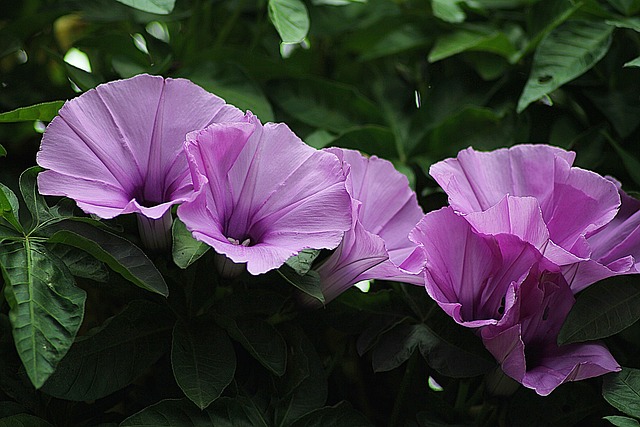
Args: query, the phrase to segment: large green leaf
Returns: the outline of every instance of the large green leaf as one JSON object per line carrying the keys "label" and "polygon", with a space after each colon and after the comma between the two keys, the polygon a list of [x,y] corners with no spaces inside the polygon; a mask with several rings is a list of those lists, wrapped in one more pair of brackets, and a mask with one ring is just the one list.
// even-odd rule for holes
{"label": "large green leaf", "polygon": [[315,410],[297,419],[290,427],[327,427],[332,426],[337,427],[341,426],[358,427],[370,427],[374,425],[361,414],[352,408],[349,404],[343,402],[333,407],[327,407]]}
{"label": "large green leaf", "polygon": [[33,121],[37,120],[46,121],[50,121],[55,117],[62,106],[64,105],[65,101],[52,101],[38,104],[26,107],[22,107],[11,111],[0,114],[0,123],[5,122],[10,122]]}
{"label": "large green leaf", "polygon": [[24,413],[14,415],[0,419],[0,427],[53,427],[53,425],[46,421],[38,417]]}
{"label": "large green leaf", "polygon": [[0,246],[0,262],[6,284],[4,291],[10,308],[9,315],[16,347],[30,380],[36,388],[40,388],[53,372],[72,344],[83,319],[86,293],[77,287],[71,274],[63,263],[52,255],[42,244],[26,239]]}
{"label": "large green leaf", "polygon": [[268,5],[269,17],[284,43],[298,43],[304,40],[309,30],[310,23],[307,9],[304,3],[300,0],[269,0]]}
{"label": "large green leaf", "polygon": [[70,246],[53,244],[47,247],[56,257],[63,261],[73,276],[91,279],[98,282],[107,283],[109,276],[109,272],[104,264],[86,252]]}
{"label": "large green leaf", "polygon": [[142,11],[150,13],[159,14],[168,14],[172,12],[175,4],[175,0],[115,0],[121,3]]}
{"label": "large green leaf", "polygon": [[224,330],[217,327],[211,319],[194,321],[188,324],[179,320],[173,330],[173,340],[171,356],[173,370],[176,381],[187,397],[201,409],[205,408],[218,398],[234,377],[236,366],[236,356],[231,342]]}
{"label": "large green leaf", "polygon": [[594,21],[570,21],[557,28],[542,39],[534,55],[532,70],[517,105],[517,111],[521,112],[530,104],[540,99],[566,83],[585,73],[604,57],[610,46],[613,27],[605,23]]}
{"label": "large green leaf", "polygon": [[73,401],[84,401],[102,398],[128,385],[158,360],[167,349],[173,321],[173,317],[167,308],[144,300],[134,300],[128,304],[123,311],[108,320],[90,336],[80,338],[74,345],[44,386],[43,391],[52,396]]}
{"label": "large green leaf", "polygon": [[107,231],[84,222],[74,221],[66,221],[58,225],[62,228],[53,234],[49,240],[50,243],[61,243],[81,249],[89,253],[131,282],[144,289],[166,296],[168,295],[168,289],[164,279],[158,270],[141,249],[127,240]]}
{"label": "large green leaf", "polygon": [[227,331],[232,338],[238,342],[257,360],[266,368],[274,374],[281,377],[285,372],[287,361],[287,350],[285,341],[277,330],[270,324],[260,319],[253,317],[241,317],[236,319],[222,315],[217,315],[216,319],[221,326]]}
{"label": "large green leaf", "polygon": [[507,36],[502,32],[487,26],[479,26],[475,25],[466,27],[444,35],[438,38],[428,57],[429,62],[436,62],[465,51],[478,51],[494,53],[509,59],[513,58],[517,51]]}
{"label": "large green leaf", "polygon": [[605,400],[617,409],[632,417],[640,418],[640,369],[624,368],[620,372],[607,374],[604,378],[603,385],[603,396]]}
{"label": "large green leaf", "polygon": [[640,280],[633,275],[612,277],[595,284],[584,290],[578,297],[558,335],[558,341],[560,345],[604,338],[616,334],[634,323],[640,319]]}
{"label": "large green leaf", "polygon": [[180,219],[176,218],[172,227],[172,237],[173,241],[172,248],[172,254],[173,260],[178,267],[185,269],[196,261],[210,249],[210,246],[193,238],[191,233]]}
{"label": "large green leaf", "polygon": [[201,411],[188,400],[163,400],[142,410],[126,419],[120,425],[120,427],[229,427],[270,427],[271,424],[267,422],[262,414],[253,407],[240,400],[235,400],[228,398],[220,398],[206,409]]}

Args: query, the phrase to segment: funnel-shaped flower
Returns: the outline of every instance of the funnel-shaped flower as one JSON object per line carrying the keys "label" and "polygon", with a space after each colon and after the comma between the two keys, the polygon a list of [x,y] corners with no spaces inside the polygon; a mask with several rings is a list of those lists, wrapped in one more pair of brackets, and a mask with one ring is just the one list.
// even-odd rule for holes
{"label": "funnel-shaped flower", "polygon": [[531,268],[543,259],[539,251],[531,244],[512,234],[498,234],[494,236],[479,233],[461,216],[455,213],[450,206],[427,214],[410,234],[410,238],[423,246],[426,258],[425,281],[426,290],[442,309],[461,325],[469,327],[478,327],[500,323],[514,302],[517,289],[530,272]]}
{"label": "funnel-shaped flower", "polygon": [[370,279],[385,279],[423,285],[423,278],[418,273],[422,270],[423,258],[419,246],[408,239],[408,234],[424,215],[417,201],[415,193],[410,189],[407,178],[396,170],[390,162],[373,156],[368,159],[356,151],[330,147],[328,151],[338,156],[348,170],[347,189],[352,199],[353,224],[336,250],[317,270],[320,276],[325,302],[329,302],[357,282]]}
{"label": "funnel-shaped flower", "polygon": [[501,325],[483,327],[480,331],[484,344],[500,363],[504,372],[525,386],[534,389],[539,395],[547,395],[563,383],[599,376],[611,372],[619,371],[620,367],[606,347],[599,343],[580,343],[557,346],[557,337],[564,321],[575,301],[572,291],[563,276],[559,273],[537,272],[533,271],[518,289],[515,303]]}
{"label": "funnel-shaped flower", "polygon": [[161,219],[172,205],[193,198],[193,187],[185,155],[182,150],[186,134],[214,123],[240,119],[243,115],[238,109],[225,104],[223,100],[184,79],[166,79],[156,76],[140,75],[132,78],[103,84],[66,103],[46,130],[37,159],[39,165],[47,169],[38,176],[38,187],[41,194],[66,196],[75,200],[78,206],[85,211],[106,219],[127,213],[139,213],[142,218]]}
{"label": "funnel-shaped flower", "polygon": [[335,155],[316,150],[304,144],[286,125],[269,123],[262,125],[250,112],[239,122],[214,124],[201,131],[189,133],[185,146],[195,188],[202,191],[195,200],[183,203],[177,213],[195,238],[208,244],[237,264],[245,263],[250,274],[260,274],[280,266],[290,257],[307,248],[335,248],[351,225],[350,197],[345,188],[345,177],[341,163]]}
{"label": "funnel-shaped flower", "polygon": [[[557,345],[558,333],[575,300],[571,289],[557,266],[541,255],[537,247],[546,247],[544,240],[548,238],[534,199],[525,197],[508,197],[495,206],[483,212],[463,216],[455,213],[451,207],[428,213],[409,236],[424,246],[426,258],[425,280],[427,292],[455,321],[464,326],[476,328],[485,345],[498,361],[506,374],[542,395],[546,395],[562,383],[596,376],[621,369],[605,346],[598,343]],[[490,230],[492,234],[479,233],[476,224]]]}
{"label": "funnel-shaped flower", "polygon": [[461,151],[456,159],[448,159],[432,166],[430,173],[448,194],[451,205],[456,211],[466,214],[485,211],[493,207],[507,196],[531,197],[536,200],[550,239],[543,255],[560,266],[569,266],[579,263],[584,266],[585,274],[571,278],[571,287],[576,292],[602,278],[628,271],[632,265],[616,260],[603,266],[591,258],[591,249],[586,237],[610,222],[617,213],[620,201],[617,190],[612,182],[592,172],[571,166],[576,154],[546,145],[521,145],[506,149],[501,149],[491,152],[478,152],[470,148]]}

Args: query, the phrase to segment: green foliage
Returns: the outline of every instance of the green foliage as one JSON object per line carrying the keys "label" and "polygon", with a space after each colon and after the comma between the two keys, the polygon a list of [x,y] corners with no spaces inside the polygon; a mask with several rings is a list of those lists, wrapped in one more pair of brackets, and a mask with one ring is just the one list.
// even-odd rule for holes
{"label": "green foliage", "polygon": [[[216,275],[209,246],[194,240],[182,222],[174,220],[172,253],[149,253],[138,245],[136,222],[126,216],[107,221],[91,219],[74,209],[73,201],[46,199],[38,193],[34,159],[45,123],[54,118],[64,101],[101,83],[142,73],[187,78],[264,121],[284,122],[312,147],[346,147],[391,160],[409,179],[425,212],[441,207],[447,200],[427,174],[430,165],[470,145],[487,150],[523,142],[549,142],[577,152],[577,164],[617,178],[630,193],[639,190],[640,91],[638,81],[640,50],[640,2],[636,0],[406,0],[294,0],[242,1],[106,0],[57,2],[33,0],[7,3],[0,13],[0,156],[6,156],[0,174],[0,236],[0,261],[4,277],[0,314],[0,425],[139,426],[143,425],[228,426],[415,425],[422,426],[597,425],[605,420],[615,425],[638,425],[636,371],[640,340],[635,277],[608,279],[581,292],[559,336],[560,345],[603,338],[618,361],[629,368],[601,379],[565,384],[544,399],[523,388],[499,399],[489,396],[484,375],[497,365],[474,332],[458,326],[431,301],[423,288],[376,280],[367,294],[353,288],[325,306],[315,268],[328,251],[304,251],[276,272],[228,280]],[[64,60],[72,47],[87,55],[91,71]],[[441,391],[428,388],[428,377],[440,384]]]}

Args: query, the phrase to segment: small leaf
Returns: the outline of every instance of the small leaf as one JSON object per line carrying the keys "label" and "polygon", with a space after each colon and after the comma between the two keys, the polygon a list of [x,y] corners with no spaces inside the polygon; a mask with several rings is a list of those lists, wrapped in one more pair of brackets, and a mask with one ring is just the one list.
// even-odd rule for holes
{"label": "small leaf", "polygon": [[624,67],[640,67],[640,57],[638,57],[624,64]]}
{"label": "small leaf", "polygon": [[173,332],[173,342],[171,355],[172,367],[176,381],[187,397],[201,409],[204,409],[217,399],[234,377],[236,366],[236,356],[231,342],[225,332],[210,321],[199,320],[188,324],[181,321],[176,322]]}
{"label": "small leaf", "polygon": [[435,44],[428,57],[428,61],[432,63],[466,51],[478,51],[494,53],[510,60],[518,52],[505,34],[490,27],[476,26],[468,26],[463,29],[438,37]]}
{"label": "small leaf", "polygon": [[47,122],[52,120],[57,115],[59,110],[64,105],[65,101],[52,101],[19,108],[11,111],[0,114],[0,122],[13,122],[32,121],[39,120]]}
{"label": "small leaf", "polygon": [[292,268],[285,264],[276,271],[289,283],[305,293],[316,299],[323,304],[325,300],[321,290],[320,278],[317,272],[311,269],[306,275],[300,275],[293,270]]}
{"label": "small leaf", "polygon": [[64,264],[56,258],[41,244],[26,239],[21,241],[0,246],[0,262],[6,283],[5,296],[10,307],[9,316],[12,326],[16,348],[31,381],[36,388],[40,388],[53,372],[60,361],[71,347],[83,319],[86,294],[82,289],[76,287],[72,276]]}
{"label": "small leaf", "polygon": [[236,319],[222,315],[217,315],[216,319],[221,326],[225,329],[234,340],[238,342],[257,360],[266,368],[277,376],[282,376],[285,372],[287,361],[287,350],[285,341],[277,330],[267,322],[253,317],[244,317]]}
{"label": "small leaf", "polygon": [[600,281],[581,292],[565,321],[558,335],[558,344],[561,345],[604,338],[616,334],[636,322],[640,317],[640,282],[636,276],[617,276]]}
{"label": "small leaf", "polygon": [[144,289],[166,296],[168,295],[168,289],[164,279],[153,263],[149,259],[142,250],[127,240],[105,230],[96,227],[84,222],[67,220],[57,225],[62,228],[54,233],[49,242],[69,245],[86,251],[131,282]]}
{"label": "small leaf", "polygon": [[23,228],[18,219],[19,211],[19,203],[17,198],[11,189],[0,183],[0,216],[9,223],[12,228],[21,233],[23,232]]}
{"label": "small leaf", "polygon": [[315,410],[299,418],[289,426],[292,427],[325,427],[330,426],[369,427],[374,426],[364,416],[354,409],[347,403],[342,402],[332,407],[327,407]]}
{"label": "small leaf", "polygon": [[180,268],[185,269],[196,261],[210,249],[210,246],[193,238],[192,234],[186,227],[183,222],[176,218],[173,224],[172,229],[173,242],[172,249],[172,255],[174,263]]}
{"label": "small leaf", "polygon": [[302,275],[307,274],[310,270],[314,260],[317,258],[320,252],[319,250],[310,249],[306,249],[301,251],[297,255],[290,258],[285,263],[294,270],[297,274]]}
{"label": "small leaf", "polygon": [[75,343],[42,390],[51,396],[74,401],[83,401],[99,399],[125,387],[142,374],[165,353],[169,339],[169,333],[173,324],[173,317],[166,307],[143,300],[134,300],[128,304],[122,312],[109,319],[90,336],[82,337]]}
{"label": "small leaf", "polygon": [[53,223],[58,222],[70,216],[70,212],[62,212],[54,207],[53,209],[48,206],[43,196],[39,194],[37,187],[37,174],[44,169],[37,166],[26,170],[20,175],[19,182],[20,189],[23,199],[32,219],[30,229],[32,231],[36,228],[43,225],[49,225]]}
{"label": "small leaf", "polygon": [[607,402],[617,409],[627,414],[636,418],[640,418],[640,369],[624,368],[620,372],[608,374],[604,376],[603,385],[603,396]]}
{"label": "small leaf", "polygon": [[517,111],[522,112],[529,104],[542,98],[566,83],[585,73],[604,57],[610,46],[613,27],[602,22],[590,21],[569,21],[554,30],[542,39],[534,55],[532,69],[528,80],[518,102]]}
{"label": "small leaf", "polygon": [[3,147],[5,146],[0,145],[0,157],[5,157],[7,154],[7,152],[5,148]]}
{"label": "small leaf", "polygon": [[164,15],[171,13],[173,11],[175,4],[175,0],[115,0],[121,3],[131,7],[145,12]]}
{"label": "small leaf", "polygon": [[0,419],[0,427],[53,427],[53,425],[46,421],[38,417],[24,413],[20,414],[14,415]]}
{"label": "small leaf", "polygon": [[224,397],[219,399],[203,411],[199,409],[186,399],[180,400],[169,399],[161,401],[146,408],[124,420],[119,427],[213,427],[267,427],[271,425],[259,411],[254,407],[240,399],[232,399]]}
{"label": "small leaf", "polygon": [[606,416],[602,418],[606,420],[612,424],[618,427],[640,427],[640,422],[632,418],[621,416]]}
{"label": "small leaf", "polygon": [[460,1],[450,0],[432,0],[432,9],[434,16],[446,22],[453,23],[461,23],[466,19],[466,15],[462,8],[459,5]]}
{"label": "small leaf", "polygon": [[284,43],[301,43],[307,35],[310,26],[307,8],[303,2],[299,0],[268,0],[268,7],[269,17]]}

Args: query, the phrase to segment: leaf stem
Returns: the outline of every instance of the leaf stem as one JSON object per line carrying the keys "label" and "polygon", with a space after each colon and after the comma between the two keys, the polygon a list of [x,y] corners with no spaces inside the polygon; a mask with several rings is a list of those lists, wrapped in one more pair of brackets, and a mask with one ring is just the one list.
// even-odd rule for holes
{"label": "leaf stem", "polygon": [[404,408],[404,403],[408,389],[412,382],[414,374],[420,355],[419,351],[416,349],[407,363],[402,381],[400,385],[391,415],[389,425],[390,427],[394,427],[404,425],[404,424],[400,418]]}

